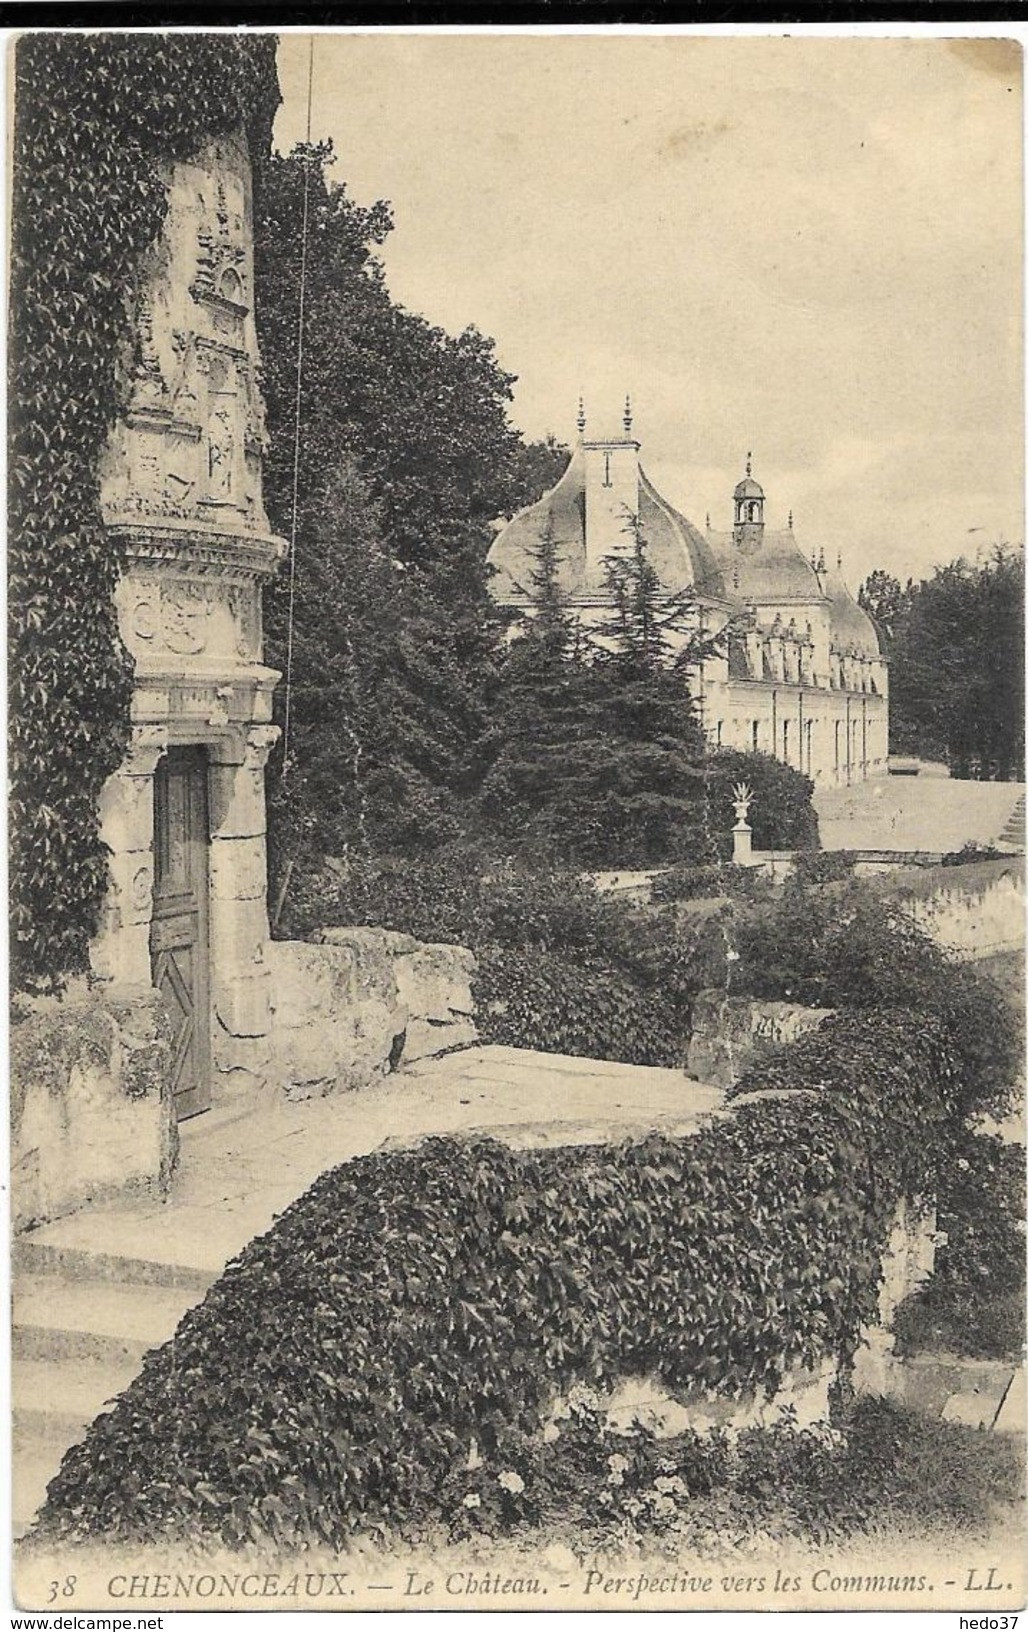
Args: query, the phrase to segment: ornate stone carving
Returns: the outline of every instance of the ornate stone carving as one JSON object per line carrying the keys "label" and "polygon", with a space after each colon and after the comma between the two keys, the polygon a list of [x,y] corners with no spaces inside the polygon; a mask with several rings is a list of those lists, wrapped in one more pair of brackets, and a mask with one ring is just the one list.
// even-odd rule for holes
{"label": "ornate stone carving", "polygon": [[127,754],[122,766],[117,774],[140,777],[152,777],[160,759],[168,747],[169,733],[167,724],[147,724],[133,726]]}
{"label": "ornate stone carving", "polygon": [[142,912],[148,909],[152,903],[153,879],[151,867],[145,865],[137,868],[131,880],[128,893],[130,902],[133,909],[138,912]]}
{"label": "ornate stone carving", "polygon": [[[196,274],[190,289],[193,298],[199,302],[217,302],[239,316],[244,316],[249,309],[245,286],[245,250],[241,244],[230,242],[226,237],[202,228],[197,235],[198,252]],[[227,215],[224,219],[224,230],[227,234]]]}
{"label": "ornate stone carving", "polygon": [[255,770],[264,770],[271,751],[280,736],[280,727],[266,724],[252,726],[247,730],[244,767]]}
{"label": "ornate stone carving", "polygon": [[186,583],[166,585],[161,594],[161,620],[164,643],[170,651],[179,655],[198,655],[207,645],[207,625],[211,611],[210,595],[205,586]]}

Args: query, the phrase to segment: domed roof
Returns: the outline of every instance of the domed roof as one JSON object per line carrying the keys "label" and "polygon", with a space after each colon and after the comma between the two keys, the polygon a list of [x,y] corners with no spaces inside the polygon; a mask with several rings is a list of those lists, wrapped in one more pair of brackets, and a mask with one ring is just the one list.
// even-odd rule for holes
{"label": "domed roof", "polygon": [[832,646],[843,652],[851,651],[862,657],[877,658],[881,657],[881,644],[873,622],[849,591],[840,568],[836,567],[825,572],[826,592],[830,601],[830,625]]}
{"label": "domed roof", "polygon": [[783,531],[765,531],[759,542],[749,547],[737,545],[733,532],[709,532],[707,537],[729,595],[747,602],[814,601],[823,599],[823,592],[817,575],[791,529]]}
{"label": "domed roof", "polygon": [[[489,589],[498,601],[515,603],[529,601],[538,548],[547,528],[551,526],[558,562],[559,585],[574,600],[592,601],[604,592],[606,577],[605,560],[589,558],[586,537],[586,476],[585,453],[581,443],[575,450],[564,473],[555,486],[536,503],[515,515],[495,538],[486,559],[496,569]],[[689,588],[721,598],[726,590],[713,553],[700,531],[659,494],[640,466],[638,470],[637,513],[651,563],[666,591],[673,593]]]}
{"label": "domed roof", "polygon": [[763,488],[752,476],[752,453],[747,453],[745,477],[735,486],[733,496],[736,501],[743,499],[758,499],[763,500],[765,496]]}

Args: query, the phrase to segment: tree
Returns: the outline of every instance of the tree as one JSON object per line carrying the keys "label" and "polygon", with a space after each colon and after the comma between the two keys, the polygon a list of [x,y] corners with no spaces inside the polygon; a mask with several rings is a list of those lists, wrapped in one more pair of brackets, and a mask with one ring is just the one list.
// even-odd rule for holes
{"label": "tree", "polygon": [[892,750],[946,759],[955,775],[1004,780],[1023,777],[1024,661],[1024,551],[997,545],[987,559],[972,565],[962,558],[936,570],[930,579],[908,587],[909,610],[898,618],[890,666],[890,735]]}
{"label": "tree", "polygon": [[[569,864],[596,867],[648,866],[671,858],[696,859],[703,853],[704,740],[689,690],[688,668],[711,643],[696,633],[696,610],[688,596],[668,595],[648,559],[645,540],[636,528],[633,551],[609,563],[608,588],[613,608],[594,640],[586,639],[571,617],[557,581],[557,551],[549,530],[539,539],[531,581],[536,616],[510,650],[500,681],[497,726],[500,748],[483,786],[482,811],[509,844],[544,848]],[[684,635],[681,655],[675,659],[669,635],[675,629]]]}
{"label": "tree", "polygon": [[[292,580],[286,571],[266,596],[268,661],[284,668],[289,651],[290,764],[283,784],[281,750],[269,766],[271,867],[279,878],[305,847],[343,848],[354,843],[416,854],[457,834],[482,774],[477,744],[488,737],[486,708],[503,624],[487,590],[490,522],[536,497],[535,484],[560,456],[556,448],[528,449],[506,416],[513,380],[497,364],[492,343],[472,328],[452,337],[391,300],[375,251],[392,228],[389,205],[358,206],[340,184],[330,184],[331,145],[305,145],[270,161],[259,192],[255,223],[255,266],[270,445],[265,467],[265,495],[272,525],[295,540]],[[300,254],[305,190],[308,222],[304,301],[303,364],[297,426]],[[283,720],[288,688],[280,685],[275,708]]]}
{"label": "tree", "polygon": [[871,573],[858,590],[858,604],[871,616],[885,640],[885,648],[887,653],[899,635],[909,613],[914,584],[909,578],[905,590],[897,578],[879,568]]}

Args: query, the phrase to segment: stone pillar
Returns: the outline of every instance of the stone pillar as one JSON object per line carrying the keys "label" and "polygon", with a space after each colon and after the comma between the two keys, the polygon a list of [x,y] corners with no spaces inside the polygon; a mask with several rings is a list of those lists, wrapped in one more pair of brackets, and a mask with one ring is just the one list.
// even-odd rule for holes
{"label": "stone pillar", "polygon": [[101,793],[99,807],[101,840],[109,847],[111,884],[98,933],[91,944],[90,954],[93,973],[108,983],[148,989],[151,985],[149,940],[154,881],[153,831],[154,823],[154,772],[167,747],[169,734],[167,724],[145,724],[132,727],[129,749],[123,764],[107,781]]}
{"label": "stone pillar", "polygon": [[748,866],[752,861],[752,830],[746,819],[741,819],[734,824],[732,831],[733,839],[733,865]]}
{"label": "stone pillar", "polygon": [[210,867],[210,941],[211,945],[214,1067],[230,1091],[249,1092],[264,1086],[268,1074],[270,1016],[269,1009],[270,979],[264,956],[269,933],[266,896],[266,820],[264,769],[280,728],[266,724],[254,724],[244,732],[209,747],[211,820]]}

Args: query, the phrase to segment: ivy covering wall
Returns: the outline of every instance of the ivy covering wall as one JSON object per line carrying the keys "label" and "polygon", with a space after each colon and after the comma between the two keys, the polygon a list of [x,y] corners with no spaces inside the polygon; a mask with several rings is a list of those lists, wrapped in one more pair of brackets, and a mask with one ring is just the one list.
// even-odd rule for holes
{"label": "ivy covering wall", "polygon": [[278,94],[274,36],[29,33],[16,50],[9,351],[10,453],[9,514],[9,630],[11,970],[14,988],[53,986],[84,967],[107,887],[106,857],[99,833],[98,795],[122,758],[128,736],[132,662],[119,638],[113,595],[123,556],[101,523],[97,468],[111,428],[125,406],[132,368],[132,313],[142,267],[166,217],[168,163],[191,156],[209,139],[246,123],[254,155],[267,151]]}
{"label": "ivy covering wall", "polygon": [[[463,1495],[510,1469],[531,1505],[547,1454],[561,1460],[567,1447],[544,1432],[556,1400],[583,1383],[603,1394],[625,1378],[657,1377],[672,1394],[775,1395],[786,1372],[836,1358],[846,1374],[864,1328],[876,1322],[883,1253],[899,1201],[932,1198],[956,1131],[956,1065],[945,1033],[926,1017],[876,1010],[831,1019],[738,1085],[745,1093],[774,1089],[688,1138],[657,1136],[621,1145],[512,1150],[490,1140],[429,1139],[413,1150],[379,1151],[328,1171],[239,1255],[114,1405],[67,1454],[49,1489],[36,1534],[50,1544],[90,1540],[345,1547],[358,1534],[433,1533],[449,1513],[475,1521]],[[470,1444],[480,1451],[478,1473],[469,1473]]]}

